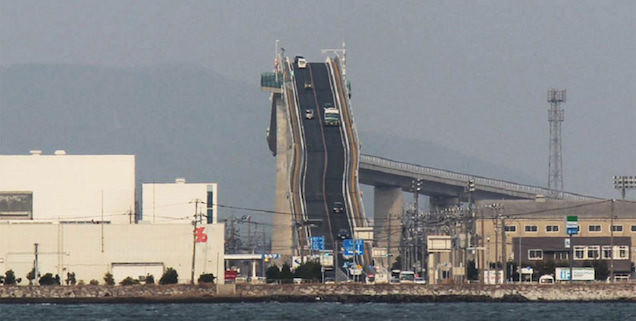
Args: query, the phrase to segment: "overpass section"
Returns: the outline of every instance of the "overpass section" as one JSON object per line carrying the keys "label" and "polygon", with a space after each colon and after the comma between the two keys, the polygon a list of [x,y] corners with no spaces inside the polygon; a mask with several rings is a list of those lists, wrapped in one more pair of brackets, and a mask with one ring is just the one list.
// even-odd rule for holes
{"label": "overpass section", "polygon": [[[318,236],[324,237],[325,250],[334,250],[339,240],[354,237],[354,228],[366,226],[358,185],[358,173],[359,145],[353,122],[344,76],[338,60],[329,58],[325,63],[309,63],[298,57],[292,61],[281,55],[276,59],[281,62],[275,72],[261,75],[261,89],[272,93],[272,111],[267,136],[268,146],[277,159],[276,178],[276,211],[272,241],[273,250],[287,256],[309,254],[311,237]],[[333,116],[335,110],[335,122]]]}

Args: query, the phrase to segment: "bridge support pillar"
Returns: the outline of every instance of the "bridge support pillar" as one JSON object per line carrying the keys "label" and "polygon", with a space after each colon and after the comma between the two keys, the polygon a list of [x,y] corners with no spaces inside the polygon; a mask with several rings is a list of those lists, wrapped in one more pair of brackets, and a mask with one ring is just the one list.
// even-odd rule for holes
{"label": "bridge support pillar", "polygon": [[[285,103],[283,97],[279,94],[273,94],[273,107],[276,108],[276,120],[278,125],[276,127],[276,176],[275,199],[275,211],[278,213],[291,213],[290,192],[290,163],[293,155],[290,135],[287,124],[287,112]],[[278,214],[273,216],[272,247],[272,252],[281,254],[281,259],[285,260],[292,255],[293,238],[292,231],[292,215]]]}
{"label": "bridge support pillar", "polygon": [[374,232],[375,246],[379,248],[387,248],[387,253],[393,255],[389,260],[389,266],[399,254],[399,248],[401,232],[401,226],[403,206],[403,195],[401,187],[387,186],[376,186],[374,189]]}

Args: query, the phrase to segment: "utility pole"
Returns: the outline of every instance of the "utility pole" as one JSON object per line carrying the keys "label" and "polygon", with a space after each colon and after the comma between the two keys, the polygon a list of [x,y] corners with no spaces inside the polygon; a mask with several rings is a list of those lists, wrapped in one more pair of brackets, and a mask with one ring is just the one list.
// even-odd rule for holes
{"label": "utility pole", "polygon": [[521,264],[521,257],[522,249],[521,251],[522,234],[520,233],[518,241],[518,249],[519,247],[518,256],[518,276],[519,282],[521,285],[522,279]]}
{"label": "utility pole", "polygon": [[202,215],[198,213],[198,204],[200,203],[205,204],[201,200],[197,199],[194,200],[189,203],[194,203],[195,205],[195,209],[193,217],[193,249],[192,253],[191,276],[191,284],[194,284],[195,271],[196,253],[197,230],[198,222],[201,218]]}
{"label": "utility pole", "polygon": [[611,199],[610,202],[610,255],[610,278],[610,282],[614,282],[614,228],[614,209],[615,199]]}
{"label": "utility pole", "polygon": [[[464,269],[464,280],[468,280],[467,257],[468,245],[469,245],[468,238],[469,231],[471,234],[471,241],[474,245],[475,231],[475,227],[473,226],[475,222],[473,215],[472,208],[472,194],[475,190],[475,180],[471,178],[467,183],[468,199],[468,212],[464,218],[464,224],[465,230],[464,234],[465,238],[464,243],[464,251],[463,255]],[[475,245],[472,246],[475,248]]]}
{"label": "utility pole", "polygon": [[392,223],[392,216],[390,212],[388,214],[389,225],[388,228],[388,235],[387,248],[388,262],[388,266],[389,272],[391,269],[391,264],[392,258],[391,247]]}
{"label": "utility pole", "polygon": [[39,262],[38,258],[39,254],[38,247],[39,247],[39,243],[34,243],[34,280],[36,283],[38,279],[39,269]]}
{"label": "utility pole", "polygon": [[505,226],[505,216],[501,215],[501,229],[502,249],[501,253],[502,261],[502,283],[505,282],[507,276],[506,274],[507,270],[506,257],[506,247]]}

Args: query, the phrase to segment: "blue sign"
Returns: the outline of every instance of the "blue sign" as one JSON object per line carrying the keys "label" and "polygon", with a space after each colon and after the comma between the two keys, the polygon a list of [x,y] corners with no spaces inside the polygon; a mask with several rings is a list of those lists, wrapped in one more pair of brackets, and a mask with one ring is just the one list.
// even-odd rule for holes
{"label": "blue sign", "polygon": [[354,239],[354,254],[357,255],[364,255],[364,240],[360,239],[356,239],[355,241]]}
{"label": "blue sign", "polygon": [[343,242],[343,250],[344,248],[343,255],[346,256],[353,256],[354,254],[354,249],[353,240],[351,239],[344,239]]}
{"label": "blue sign", "polygon": [[324,236],[312,236],[311,239],[311,250],[318,251],[324,250]]}
{"label": "blue sign", "polygon": [[574,235],[578,234],[579,231],[579,227],[578,226],[576,227],[567,227],[566,229],[566,233],[569,235]]}
{"label": "blue sign", "polygon": [[344,253],[342,254],[345,256],[363,255],[364,253],[364,240],[360,239],[345,239],[343,242]]}

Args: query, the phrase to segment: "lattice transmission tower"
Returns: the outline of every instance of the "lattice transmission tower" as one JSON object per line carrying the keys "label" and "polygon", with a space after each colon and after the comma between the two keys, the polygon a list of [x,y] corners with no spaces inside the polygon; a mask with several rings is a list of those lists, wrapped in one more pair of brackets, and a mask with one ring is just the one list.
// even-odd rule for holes
{"label": "lattice transmission tower", "polygon": [[548,89],[547,102],[550,103],[550,108],[548,111],[548,118],[550,131],[548,183],[548,188],[553,192],[553,197],[562,198],[563,190],[562,152],[561,135],[561,124],[564,120],[564,111],[561,107],[561,104],[566,102],[566,90]]}

